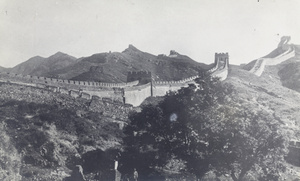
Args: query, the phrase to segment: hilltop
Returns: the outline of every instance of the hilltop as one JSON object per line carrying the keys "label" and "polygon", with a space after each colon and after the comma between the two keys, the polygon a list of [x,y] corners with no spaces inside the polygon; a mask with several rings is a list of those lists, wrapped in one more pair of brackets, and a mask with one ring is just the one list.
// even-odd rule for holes
{"label": "hilltop", "polygon": [[36,56],[31,58],[23,63],[19,64],[14,67],[10,69],[10,72],[15,73],[26,75],[45,76],[43,75],[52,76],[52,72],[62,68],[67,67],[75,63],[76,63],[76,58],[61,52],[57,52],[57,53],[47,58],[44,58],[40,56]]}
{"label": "hilltop", "polygon": [[76,58],[60,52],[53,55],[47,58],[36,56],[12,68],[10,72],[26,75],[33,75],[46,77],[85,81],[116,82],[126,82],[128,72],[135,71],[147,71],[151,72],[155,80],[179,80],[193,76],[205,70],[209,69],[212,65],[208,65],[196,62],[187,56],[178,53],[174,51],[170,51],[170,56],[162,55],[157,56],[146,52],[141,51],[132,45],[131,45],[122,52],[110,52],[94,54],[88,57]]}

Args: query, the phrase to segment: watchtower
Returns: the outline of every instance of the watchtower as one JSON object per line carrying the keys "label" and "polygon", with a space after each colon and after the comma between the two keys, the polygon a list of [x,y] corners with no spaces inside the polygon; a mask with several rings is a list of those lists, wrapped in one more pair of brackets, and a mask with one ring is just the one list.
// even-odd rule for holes
{"label": "watchtower", "polygon": [[139,84],[146,84],[150,82],[151,82],[152,78],[151,80],[151,72],[147,71],[140,71],[136,72],[132,71],[134,72],[128,72],[127,78],[127,82],[131,82],[137,80],[139,81]]}
{"label": "watchtower", "polygon": [[220,68],[221,66],[222,65],[229,65],[229,57],[228,53],[215,53],[215,64],[219,63],[218,64]]}

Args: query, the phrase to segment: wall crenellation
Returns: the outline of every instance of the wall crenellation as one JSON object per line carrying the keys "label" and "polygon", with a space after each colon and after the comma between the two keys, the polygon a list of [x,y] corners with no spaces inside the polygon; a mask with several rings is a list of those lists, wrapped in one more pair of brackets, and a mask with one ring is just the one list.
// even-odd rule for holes
{"label": "wall crenellation", "polygon": [[[69,86],[75,85],[82,86],[86,86],[86,88],[91,87],[95,87],[112,88],[116,88],[114,87],[120,88],[134,86],[138,84],[139,83],[138,80],[133,81],[125,83],[113,83],[95,82],[83,81],[69,80],[57,79],[44,77],[28,75],[17,74],[7,73],[0,73],[0,76],[3,77],[6,75],[6,78],[14,78],[19,81],[30,83],[43,83],[54,86],[66,86],[71,85]],[[69,87],[74,89],[76,87],[72,86],[74,87]],[[62,83],[63,84],[58,84],[58,83]]]}
{"label": "wall crenellation", "polygon": [[[94,96],[101,98],[103,102],[121,104],[130,104],[134,106],[138,106],[148,97],[164,96],[168,91],[178,91],[181,87],[186,87],[200,76],[194,76],[176,81],[156,81],[152,80],[151,72],[147,71],[141,71],[135,72],[133,71],[128,73],[127,78],[127,83],[110,83],[87,81],[67,80],[56,78],[50,78],[39,76],[26,75],[7,73],[0,73],[0,81],[5,82],[9,81],[9,82],[22,85],[32,86],[48,90],[52,92],[58,92],[62,94],[66,94],[74,98],[93,99]],[[222,80],[226,79],[228,72],[228,53],[215,53],[216,66],[208,71],[213,76],[220,76]],[[97,66],[94,71],[98,71]]]}
{"label": "wall crenellation", "polygon": [[139,81],[139,84],[145,84],[151,82],[152,80],[151,72],[147,71],[141,71],[135,72],[137,71],[130,71],[132,72],[128,72],[127,77],[127,82],[138,81]]}
{"label": "wall crenellation", "polygon": [[190,82],[199,77],[198,75],[196,76],[194,76],[180,80],[176,81],[153,81],[152,84],[155,85],[168,85],[172,86],[173,85],[184,84],[188,82]]}

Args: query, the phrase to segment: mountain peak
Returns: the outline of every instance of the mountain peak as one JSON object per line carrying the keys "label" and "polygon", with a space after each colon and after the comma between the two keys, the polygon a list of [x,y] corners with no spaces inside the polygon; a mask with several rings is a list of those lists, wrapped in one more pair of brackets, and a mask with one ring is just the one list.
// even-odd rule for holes
{"label": "mountain peak", "polygon": [[141,50],[139,50],[131,44],[129,44],[128,48],[123,51],[122,53],[129,53],[134,52],[138,52]]}
{"label": "mountain peak", "polygon": [[54,58],[59,57],[63,56],[68,55],[62,52],[58,51],[58,52],[50,56],[49,59],[51,57],[53,58],[56,57]]}
{"label": "mountain peak", "polygon": [[58,52],[48,57],[50,59],[70,59],[75,60],[76,58],[65,53],[58,51]]}

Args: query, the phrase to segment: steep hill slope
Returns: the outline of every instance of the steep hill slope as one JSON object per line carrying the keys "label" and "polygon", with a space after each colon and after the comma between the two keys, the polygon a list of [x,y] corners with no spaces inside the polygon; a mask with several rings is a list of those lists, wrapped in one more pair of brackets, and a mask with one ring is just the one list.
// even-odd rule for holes
{"label": "steep hill slope", "polygon": [[296,53],[296,56],[283,63],[276,66],[278,70],[278,74],[280,78],[282,85],[296,91],[300,92],[300,45],[293,45],[294,48]]}
{"label": "steep hill slope", "polygon": [[11,72],[26,75],[32,75],[49,77],[53,77],[57,76],[50,73],[58,69],[69,66],[75,63],[76,63],[76,58],[60,52],[57,52],[57,53],[47,58],[45,58],[38,56],[31,58],[25,62],[22,63],[14,67],[10,70]]}
{"label": "steep hill slope", "polygon": [[231,67],[229,73],[230,75],[224,82],[232,85],[236,91],[238,96],[246,102],[253,106],[253,108],[258,107],[262,108],[275,115],[279,119],[283,121],[281,123],[283,128],[289,132],[290,139],[300,139],[300,103],[300,93],[297,92],[281,85],[281,80],[278,74],[278,68],[275,66],[268,66],[262,76],[258,77],[243,69],[236,67]]}
{"label": "steep hill slope", "polygon": [[288,63],[281,65],[278,75],[279,75],[283,86],[287,87],[293,90],[300,92],[300,59],[293,59],[295,60],[291,60],[290,63]]}

